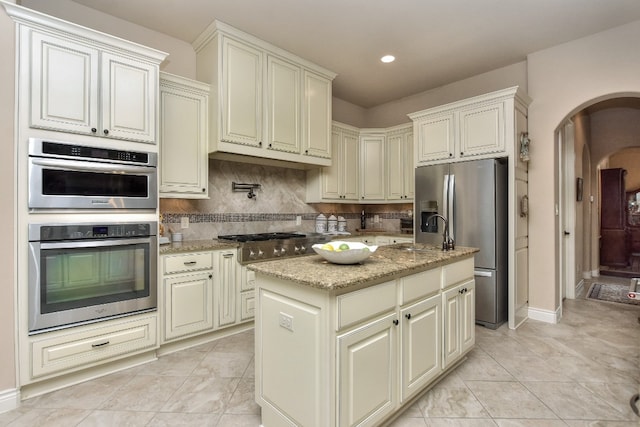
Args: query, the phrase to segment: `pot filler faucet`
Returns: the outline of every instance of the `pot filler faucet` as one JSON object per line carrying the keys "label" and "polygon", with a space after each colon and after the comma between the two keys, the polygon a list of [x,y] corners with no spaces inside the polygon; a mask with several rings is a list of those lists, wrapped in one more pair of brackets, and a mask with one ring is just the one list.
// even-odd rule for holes
{"label": "pot filler faucet", "polygon": [[454,240],[450,237],[449,232],[449,227],[447,218],[440,214],[433,214],[426,219],[427,224],[433,217],[443,219],[444,225],[442,248],[443,251],[453,250],[455,249]]}

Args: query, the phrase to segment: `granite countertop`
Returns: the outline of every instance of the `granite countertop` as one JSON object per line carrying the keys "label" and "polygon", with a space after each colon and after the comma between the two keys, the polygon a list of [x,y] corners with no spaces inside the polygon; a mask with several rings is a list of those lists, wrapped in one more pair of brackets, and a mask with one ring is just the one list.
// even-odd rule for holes
{"label": "granite countertop", "polygon": [[215,239],[210,239],[206,240],[187,240],[180,242],[172,242],[168,244],[160,245],[159,250],[160,255],[181,253],[186,252],[190,252],[214,250],[233,249],[238,247],[238,243],[228,242],[222,242]]}
{"label": "granite countertop", "polygon": [[[430,250],[423,252],[416,252],[405,250],[410,245],[404,244],[391,245],[379,247],[372,255],[361,264],[345,265],[333,264],[318,255],[299,257],[249,264],[248,268],[256,272],[308,286],[325,290],[333,290],[342,289],[368,282],[376,283],[382,280],[390,280],[423,271],[473,256],[480,249],[465,247],[458,247],[454,250],[445,252],[438,249]],[[417,244],[416,247],[433,247],[429,245],[423,245]]]}

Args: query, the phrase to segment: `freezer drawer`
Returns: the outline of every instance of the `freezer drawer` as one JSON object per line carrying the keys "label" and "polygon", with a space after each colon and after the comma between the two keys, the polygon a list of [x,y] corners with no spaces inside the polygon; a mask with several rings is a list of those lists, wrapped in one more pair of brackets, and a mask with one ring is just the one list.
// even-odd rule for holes
{"label": "freezer drawer", "polygon": [[476,323],[489,328],[495,329],[506,320],[506,304],[504,300],[506,295],[506,290],[501,289],[499,276],[495,270],[488,270],[474,269],[474,275],[476,286]]}

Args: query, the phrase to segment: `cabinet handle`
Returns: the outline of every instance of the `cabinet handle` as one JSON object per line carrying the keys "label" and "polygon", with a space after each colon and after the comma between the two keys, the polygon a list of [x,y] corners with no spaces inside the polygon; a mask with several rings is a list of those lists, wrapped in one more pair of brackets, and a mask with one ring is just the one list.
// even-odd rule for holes
{"label": "cabinet handle", "polygon": [[272,143],[269,143],[268,146],[270,149],[272,147]]}
{"label": "cabinet handle", "polygon": [[206,190],[205,188],[202,188],[202,191],[203,193],[207,191]]}
{"label": "cabinet handle", "polygon": [[463,289],[461,289],[458,291],[460,295],[461,294],[464,292]]}
{"label": "cabinet handle", "polygon": [[98,348],[109,344],[111,342],[107,340],[108,341],[101,342],[103,343],[92,344],[93,349],[94,348]]}
{"label": "cabinet handle", "polygon": [[408,313],[404,316],[408,319],[411,319],[411,315],[412,314]]}
{"label": "cabinet handle", "polygon": [[259,141],[258,145],[261,147],[262,145],[262,141]]}
{"label": "cabinet handle", "polygon": [[95,128],[91,128],[91,132],[93,133],[97,133],[97,129]]}
{"label": "cabinet handle", "polygon": [[103,131],[104,135],[108,135],[109,134],[109,130],[108,129],[104,129]]}
{"label": "cabinet handle", "polygon": [[187,266],[192,266],[197,264],[197,262],[195,261],[187,261],[189,262],[184,262],[184,265]]}
{"label": "cabinet handle", "polygon": [[397,326],[399,324],[399,320],[398,319],[394,319],[393,322],[393,324]]}
{"label": "cabinet handle", "polygon": [[209,279],[212,279],[213,275],[211,274],[209,274],[208,278],[209,276]]}

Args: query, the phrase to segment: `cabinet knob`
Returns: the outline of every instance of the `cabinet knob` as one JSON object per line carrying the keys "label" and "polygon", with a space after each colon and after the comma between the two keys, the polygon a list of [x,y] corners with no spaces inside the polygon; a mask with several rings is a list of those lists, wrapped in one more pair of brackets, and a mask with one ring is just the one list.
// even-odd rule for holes
{"label": "cabinet knob", "polygon": [[408,319],[411,319],[411,315],[412,314],[408,313],[404,316]]}
{"label": "cabinet knob", "polygon": [[258,144],[260,146],[262,146],[262,141],[259,141]]}
{"label": "cabinet knob", "polygon": [[462,156],[465,154],[462,152],[460,152],[460,155]]}
{"label": "cabinet knob", "polygon": [[91,128],[91,132],[93,133],[97,133],[97,129],[94,127],[95,128]]}
{"label": "cabinet knob", "polygon": [[397,326],[399,324],[399,320],[398,319],[394,319],[393,322],[393,324]]}
{"label": "cabinet knob", "polygon": [[269,143],[268,146],[270,149],[272,147],[272,143]]}
{"label": "cabinet knob", "polygon": [[202,192],[205,193],[206,192],[206,188],[202,188]]}
{"label": "cabinet knob", "polygon": [[212,279],[213,277],[212,273],[211,275],[210,273],[208,276],[209,279]]}
{"label": "cabinet knob", "polygon": [[453,157],[453,153],[449,153],[449,156],[452,157]]}
{"label": "cabinet knob", "polygon": [[305,150],[305,154],[308,154],[309,150],[307,150],[309,149]]}
{"label": "cabinet knob", "polygon": [[108,135],[109,134],[109,130],[108,129],[104,129],[103,133],[105,134],[103,135]]}

